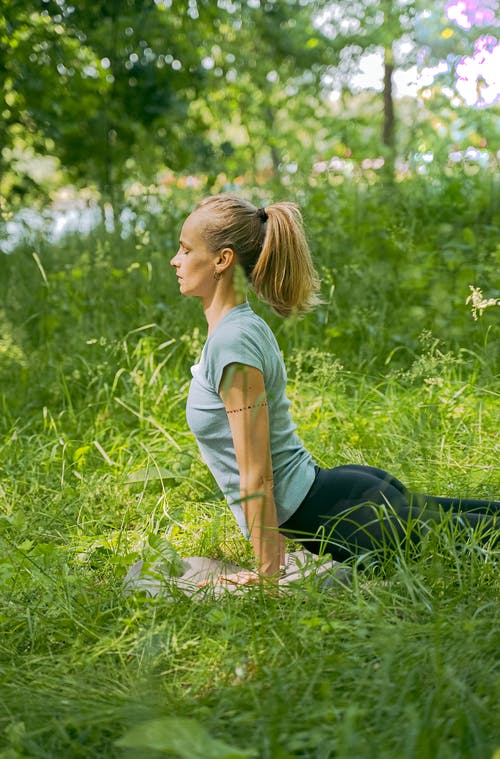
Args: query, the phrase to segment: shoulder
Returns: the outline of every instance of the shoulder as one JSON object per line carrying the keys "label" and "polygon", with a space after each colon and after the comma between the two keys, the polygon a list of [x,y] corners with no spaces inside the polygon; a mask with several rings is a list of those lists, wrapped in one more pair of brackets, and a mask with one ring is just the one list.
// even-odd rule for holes
{"label": "shoulder", "polygon": [[214,387],[218,388],[224,367],[233,363],[244,364],[255,368],[263,372],[268,362],[268,355],[273,352],[273,345],[274,337],[268,325],[249,308],[247,308],[225,320],[219,325],[207,341],[205,356],[207,374]]}
{"label": "shoulder", "polygon": [[210,338],[207,342],[207,359],[210,361],[219,361],[223,358],[226,363],[233,361],[242,363],[246,363],[248,358],[263,357],[266,353],[266,349],[265,342],[259,334],[257,329],[245,320],[238,324],[231,324],[225,325],[223,329],[217,330]]}
{"label": "shoulder", "polygon": [[229,346],[234,347],[238,347],[241,343],[253,345],[264,350],[267,344],[275,342],[274,336],[270,328],[264,320],[259,316],[247,305],[236,309],[225,318],[216,329],[208,341],[208,346],[213,350],[223,349]]}

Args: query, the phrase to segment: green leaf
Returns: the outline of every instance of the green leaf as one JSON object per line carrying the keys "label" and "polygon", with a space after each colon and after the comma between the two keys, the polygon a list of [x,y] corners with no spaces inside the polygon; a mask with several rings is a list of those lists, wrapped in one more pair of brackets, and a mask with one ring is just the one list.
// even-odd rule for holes
{"label": "green leaf", "polygon": [[253,749],[242,750],[211,737],[204,727],[195,720],[175,717],[150,720],[136,726],[130,730],[115,743],[121,747],[135,749],[142,749],[146,748],[159,751],[172,753],[181,759],[248,759],[257,755]]}
{"label": "green leaf", "polygon": [[138,483],[147,482],[155,480],[175,479],[176,477],[175,473],[163,467],[145,467],[133,472],[128,476],[127,481],[130,483]]}
{"label": "green leaf", "polygon": [[[180,577],[184,571],[183,561],[175,549],[166,539],[159,535],[152,533],[148,535],[147,544],[144,557],[145,563],[145,569],[170,577]],[[149,565],[152,560],[152,566]]]}

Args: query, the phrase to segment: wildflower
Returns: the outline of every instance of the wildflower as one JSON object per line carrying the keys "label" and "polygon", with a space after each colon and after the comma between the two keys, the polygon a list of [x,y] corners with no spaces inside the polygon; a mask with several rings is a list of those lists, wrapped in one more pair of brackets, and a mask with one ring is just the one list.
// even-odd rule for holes
{"label": "wildflower", "polygon": [[466,304],[472,303],[471,309],[474,320],[478,320],[479,316],[482,316],[484,310],[489,307],[494,306],[500,306],[500,298],[491,298],[485,299],[481,290],[473,285],[469,285],[471,293],[466,300]]}

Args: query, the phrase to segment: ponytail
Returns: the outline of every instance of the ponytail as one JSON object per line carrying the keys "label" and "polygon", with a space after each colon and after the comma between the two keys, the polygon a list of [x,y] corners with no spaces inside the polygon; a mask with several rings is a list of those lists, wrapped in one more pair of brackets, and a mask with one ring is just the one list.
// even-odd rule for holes
{"label": "ponytail", "polygon": [[266,302],[281,316],[287,317],[294,313],[303,314],[321,302],[318,297],[319,281],[304,233],[301,213],[295,203],[279,202],[259,209],[234,194],[211,196],[200,202],[196,209],[205,209],[214,215],[205,223],[204,237],[208,247],[214,254],[226,247],[233,249],[247,278],[257,295]]}
{"label": "ponytail", "polygon": [[314,267],[303,228],[301,213],[295,204],[287,202],[277,202],[263,209],[267,215],[266,228],[262,248],[251,273],[251,284],[257,295],[267,302],[279,314],[285,317],[290,316],[293,312],[304,313],[310,310],[320,302],[317,293],[319,289],[319,279]]}

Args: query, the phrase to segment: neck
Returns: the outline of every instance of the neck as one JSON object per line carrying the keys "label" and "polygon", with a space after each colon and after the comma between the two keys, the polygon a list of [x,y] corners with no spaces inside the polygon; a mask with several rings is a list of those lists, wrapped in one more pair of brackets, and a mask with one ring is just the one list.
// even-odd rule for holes
{"label": "neck", "polygon": [[224,287],[222,281],[216,289],[209,297],[201,299],[204,312],[208,325],[208,334],[210,335],[224,316],[235,307],[245,302],[245,297],[242,293],[237,293],[234,286]]}

